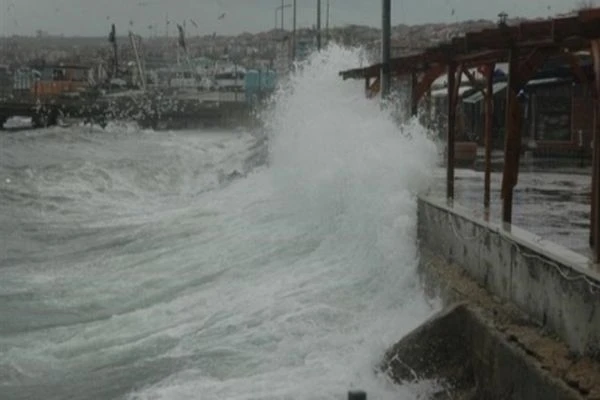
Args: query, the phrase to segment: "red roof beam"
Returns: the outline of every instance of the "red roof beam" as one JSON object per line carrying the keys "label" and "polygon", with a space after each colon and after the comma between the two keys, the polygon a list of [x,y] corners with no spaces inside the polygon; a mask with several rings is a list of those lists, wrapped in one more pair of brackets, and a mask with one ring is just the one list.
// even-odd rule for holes
{"label": "red roof beam", "polygon": [[600,21],[600,8],[591,8],[593,9],[588,9],[579,11],[578,15],[578,19],[582,22],[596,21],[594,22]]}

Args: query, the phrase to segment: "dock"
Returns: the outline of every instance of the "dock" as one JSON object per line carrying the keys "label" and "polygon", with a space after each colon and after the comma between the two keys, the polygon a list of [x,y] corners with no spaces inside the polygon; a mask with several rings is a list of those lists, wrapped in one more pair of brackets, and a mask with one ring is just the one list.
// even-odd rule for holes
{"label": "dock", "polygon": [[123,120],[134,121],[144,128],[177,127],[189,125],[200,126],[227,126],[247,122],[252,116],[253,106],[245,101],[244,93],[220,92],[173,93],[160,91],[134,91],[123,93],[92,97],[81,97],[71,98],[58,96],[41,101],[33,99],[0,101],[0,129],[9,118],[18,116],[31,118],[34,127],[44,127],[56,125],[61,117],[75,118],[102,126],[113,120]]}

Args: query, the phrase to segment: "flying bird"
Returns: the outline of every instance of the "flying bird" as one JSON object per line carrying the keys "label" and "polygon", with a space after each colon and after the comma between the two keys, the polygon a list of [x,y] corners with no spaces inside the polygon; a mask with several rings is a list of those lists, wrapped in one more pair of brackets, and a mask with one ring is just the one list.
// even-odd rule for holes
{"label": "flying bird", "polygon": [[225,13],[221,14],[218,18],[218,20],[223,20],[225,18],[226,14],[227,13]]}

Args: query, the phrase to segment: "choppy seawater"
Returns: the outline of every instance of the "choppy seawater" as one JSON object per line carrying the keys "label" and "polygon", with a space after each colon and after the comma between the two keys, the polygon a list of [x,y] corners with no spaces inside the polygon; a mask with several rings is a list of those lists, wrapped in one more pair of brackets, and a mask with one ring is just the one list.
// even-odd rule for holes
{"label": "choppy seawater", "polygon": [[370,399],[413,399],[428,386],[396,387],[374,371],[385,349],[433,312],[416,283],[416,194],[429,186],[437,157],[436,148],[417,125],[395,126],[388,114],[362,95],[362,82],[342,82],[336,72],[360,64],[358,53],[333,47],[319,56],[291,81],[265,116],[268,138],[242,130],[234,132],[183,131],[179,132],[140,131],[129,126],[115,124],[104,130],[86,127],[56,128],[0,134],[0,399],[340,399],[352,388],[367,390]]}

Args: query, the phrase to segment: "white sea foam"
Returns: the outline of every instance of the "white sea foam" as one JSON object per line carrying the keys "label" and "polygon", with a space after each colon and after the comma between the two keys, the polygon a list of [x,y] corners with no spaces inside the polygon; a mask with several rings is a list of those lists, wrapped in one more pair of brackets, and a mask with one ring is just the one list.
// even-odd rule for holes
{"label": "white sea foam", "polygon": [[[209,136],[153,133],[120,135],[118,126],[104,136],[80,135],[88,143],[73,145],[69,151],[86,153],[87,164],[66,164],[81,172],[61,171],[74,179],[38,180],[36,173],[15,175],[20,180],[32,179],[36,195],[65,191],[77,213],[70,215],[68,207],[38,215],[34,232],[18,230],[23,246],[47,246],[44,260],[39,251],[26,252],[10,247],[11,265],[0,269],[0,292],[7,305],[0,313],[3,323],[0,339],[0,389],[6,399],[28,398],[135,399],[340,399],[353,387],[367,391],[370,399],[413,399],[431,385],[396,387],[374,372],[385,350],[433,312],[416,283],[416,194],[429,184],[437,154],[425,131],[413,120],[399,127],[385,110],[362,95],[362,82],[341,81],[337,72],[360,64],[359,52],[333,46],[311,58],[278,94],[266,115],[269,132],[269,166],[252,170],[243,168],[244,154],[255,151],[251,135]],[[205,178],[241,169],[242,178],[216,184]],[[141,147],[135,152],[131,140],[137,140]]]}

